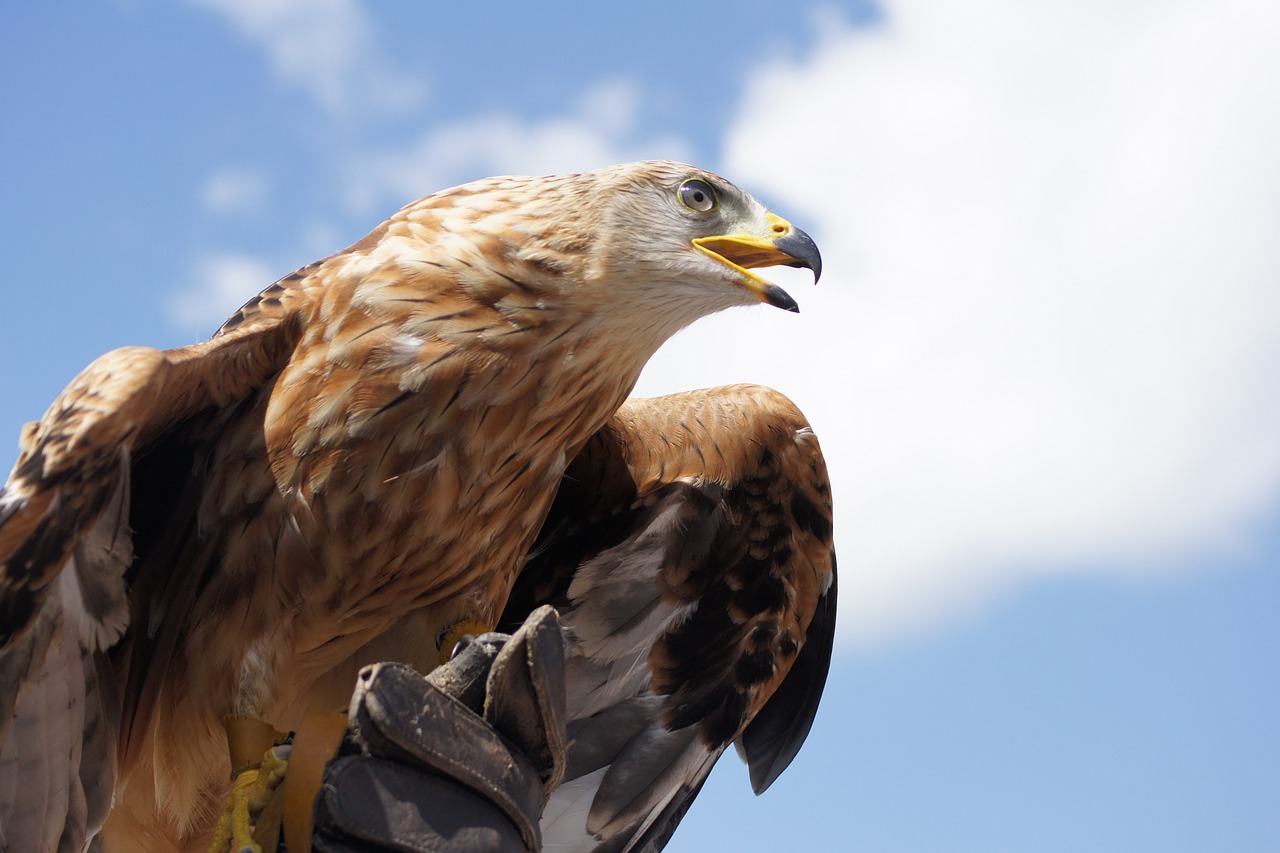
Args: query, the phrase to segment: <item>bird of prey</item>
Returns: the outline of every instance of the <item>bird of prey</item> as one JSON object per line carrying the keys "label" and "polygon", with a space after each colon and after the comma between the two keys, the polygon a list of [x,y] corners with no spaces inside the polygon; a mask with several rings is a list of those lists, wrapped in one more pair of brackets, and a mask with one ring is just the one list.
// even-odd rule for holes
{"label": "bird of prey", "polygon": [[[812,239],[719,176],[681,164],[655,160],[565,176],[492,178],[437,193],[410,204],[350,248],[284,277],[249,302],[207,342],[166,351],[133,346],[108,353],[86,368],[20,438],[21,453],[0,497],[0,843],[9,850],[76,850],[97,833],[106,850],[189,850],[206,845],[232,770],[223,720],[238,717],[289,732],[308,710],[344,707],[360,665],[396,659],[429,671],[464,634],[496,626],[571,462],[612,435],[639,477],[634,494],[605,502],[639,525],[628,539],[582,550],[579,519],[561,517],[539,546],[545,555],[580,549],[581,564],[561,591],[562,567],[537,572],[548,595],[564,597],[586,666],[642,665],[634,648],[614,658],[610,638],[629,635],[600,596],[612,594],[611,559],[635,576],[655,566],[661,601],[639,614],[657,621],[646,662],[655,675],[647,685],[621,679],[641,703],[658,696],[663,731],[694,720],[703,751],[716,753],[736,737],[752,755],[753,712],[764,717],[757,754],[785,763],[796,733],[768,699],[809,707],[777,685],[788,669],[814,670],[803,649],[815,622],[821,646],[833,574],[814,553],[829,546],[829,504],[813,496],[820,477],[792,482],[794,455],[817,452],[790,407],[760,396],[751,406],[718,399],[716,415],[651,435],[621,407],[645,362],[665,339],[700,316],[756,301],[795,311],[792,298],[751,270],[776,263],[821,270]],[[646,470],[642,448],[653,440],[673,449],[673,465]],[[731,562],[714,583],[689,555],[699,548]],[[744,545],[719,541],[725,520],[750,534]],[[683,759],[675,764],[682,786],[700,780]],[[675,544],[687,515],[701,538]],[[742,578],[753,565],[773,572],[759,584]],[[799,450],[784,451],[769,440],[787,434]],[[625,807],[610,820],[633,821]]]}

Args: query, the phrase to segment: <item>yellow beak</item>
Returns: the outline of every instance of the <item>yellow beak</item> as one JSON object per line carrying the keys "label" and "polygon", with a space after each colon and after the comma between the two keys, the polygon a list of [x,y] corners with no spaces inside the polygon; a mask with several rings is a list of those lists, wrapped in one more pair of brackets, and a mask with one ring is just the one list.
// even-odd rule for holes
{"label": "yellow beak", "polygon": [[815,243],[806,233],[775,214],[769,213],[766,218],[767,234],[739,233],[696,238],[692,242],[696,248],[741,273],[741,283],[763,302],[793,312],[798,312],[798,305],[784,290],[750,271],[755,268],[779,265],[808,268],[813,272],[815,284],[821,275],[821,256]]}

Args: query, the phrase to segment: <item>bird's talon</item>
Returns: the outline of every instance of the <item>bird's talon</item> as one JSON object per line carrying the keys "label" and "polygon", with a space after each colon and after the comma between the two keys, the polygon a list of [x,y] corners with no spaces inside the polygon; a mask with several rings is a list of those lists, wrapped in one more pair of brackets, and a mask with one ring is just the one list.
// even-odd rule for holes
{"label": "bird's talon", "polygon": [[437,642],[440,655],[439,663],[444,664],[463,651],[475,637],[493,629],[491,626],[475,618],[468,617],[456,620],[439,635]]}
{"label": "bird's talon", "polygon": [[475,639],[475,635],[471,634],[466,634],[457,640],[452,649],[450,655],[451,660],[463,652]]}
{"label": "bird's talon", "polygon": [[262,849],[253,839],[253,823],[283,779],[287,769],[290,745],[277,745],[266,751],[259,766],[247,768],[236,775],[225,805],[218,821],[209,853],[262,853]]}

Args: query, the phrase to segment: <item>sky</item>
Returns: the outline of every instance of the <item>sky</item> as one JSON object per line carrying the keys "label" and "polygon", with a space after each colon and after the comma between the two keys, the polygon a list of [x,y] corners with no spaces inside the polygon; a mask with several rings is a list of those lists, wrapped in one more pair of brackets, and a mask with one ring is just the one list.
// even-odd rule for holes
{"label": "sky", "polygon": [[753,800],[743,766],[726,757],[668,849],[762,851],[791,847],[868,851],[1264,851],[1280,843],[1280,239],[1280,7],[1257,0],[1020,0],[833,2],[447,4],[342,0],[116,0],[90,4],[17,4],[0,24],[0,432],[15,458],[17,433],[92,358],[119,345],[177,346],[209,335],[234,308],[276,278],[352,243],[406,201],[490,174],[575,171],[632,159],[677,158],[720,172],[814,236],[824,253],[824,277],[815,289],[801,271],[768,272],[800,302],[800,314],[740,308],[694,324],[658,353],[636,391],[646,395],[746,380],[776,387],[801,405],[822,441],[834,484],[841,601],[837,649],[823,707],[804,751],[772,790]]}

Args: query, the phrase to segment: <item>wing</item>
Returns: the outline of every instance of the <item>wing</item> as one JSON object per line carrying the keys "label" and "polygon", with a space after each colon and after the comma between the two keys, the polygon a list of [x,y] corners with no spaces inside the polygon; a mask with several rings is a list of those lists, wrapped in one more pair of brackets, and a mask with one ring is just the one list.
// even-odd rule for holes
{"label": "wing", "polygon": [[829,485],[817,440],[794,405],[776,392],[753,386],[738,386],[627,403],[609,425],[594,436],[568,470],[535,552],[518,583],[507,612],[514,622],[541,601],[557,604],[567,627],[570,754],[565,781],[552,795],[543,817],[544,849],[583,851],[659,850],[663,847],[724,749],[736,740],[759,794],[785,769],[806,738],[825,683],[834,631],[836,592]]}
{"label": "wing", "polygon": [[268,384],[293,350],[298,326],[278,283],[245,306],[213,340],[168,352],[141,347],[122,348],[100,357],[70,383],[39,422],[28,425],[21,438],[20,455],[0,495],[0,850],[75,850],[103,821],[112,801],[121,711],[116,675],[106,653],[130,628],[129,571],[135,554],[130,511],[165,502],[167,495],[140,490],[134,476],[137,461],[188,427],[201,413],[226,407]]}

